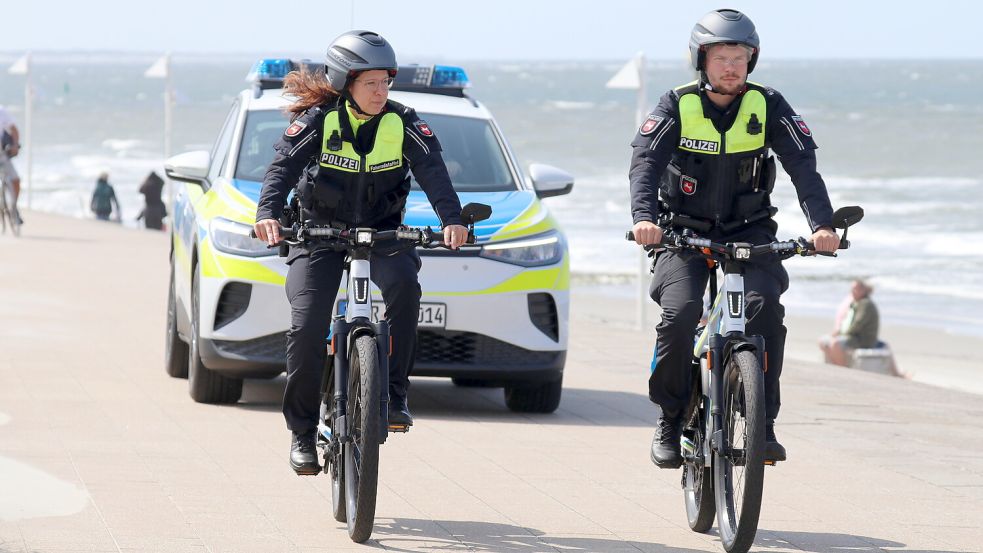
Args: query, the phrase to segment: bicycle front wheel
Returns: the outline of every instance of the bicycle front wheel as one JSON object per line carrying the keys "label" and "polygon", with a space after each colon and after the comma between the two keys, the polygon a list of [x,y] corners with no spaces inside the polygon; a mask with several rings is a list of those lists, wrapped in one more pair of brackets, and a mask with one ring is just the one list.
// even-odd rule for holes
{"label": "bicycle front wheel", "polygon": [[763,374],[754,352],[740,351],[732,354],[724,371],[723,394],[725,440],[721,451],[713,453],[714,492],[720,538],[727,553],[746,553],[753,543],[759,518],[763,491],[765,432],[765,403]]}
{"label": "bicycle front wheel", "polygon": [[357,543],[366,542],[372,531],[376,502],[379,456],[380,414],[379,401],[380,392],[379,367],[375,336],[359,336],[350,354],[348,400],[346,411],[350,441],[345,444],[344,467],[345,493],[347,505],[347,525],[350,538]]}

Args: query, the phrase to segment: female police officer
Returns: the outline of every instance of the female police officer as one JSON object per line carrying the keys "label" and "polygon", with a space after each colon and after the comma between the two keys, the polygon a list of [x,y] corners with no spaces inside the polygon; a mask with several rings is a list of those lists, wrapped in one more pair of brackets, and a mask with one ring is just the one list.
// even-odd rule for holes
{"label": "female police officer", "polygon": [[[410,185],[408,173],[411,169],[442,222],[445,243],[456,249],[466,240],[467,232],[460,219],[461,207],[440,153],[440,145],[432,129],[409,108],[388,99],[388,91],[398,70],[394,52],[388,41],[374,32],[350,31],[337,38],[328,49],[324,75],[304,71],[291,73],[285,80],[285,90],[297,99],[287,110],[293,115],[291,123],[275,146],[276,154],[267,171],[257,209],[255,232],[270,245],[279,242],[279,220],[289,192],[296,185],[302,218],[347,229],[357,226],[391,230],[400,224]],[[316,473],[318,469],[314,430],[319,416],[319,388],[331,315],[343,270],[343,253],[319,248],[315,245],[291,249],[286,291],[291,307],[291,327],[287,334],[287,380],[282,411],[293,434],[290,457],[291,467],[300,474]],[[396,255],[372,257],[371,278],[381,290],[391,328],[393,349],[390,365],[390,423],[413,424],[406,402],[409,373],[415,358],[418,309],[421,293],[417,276],[421,261],[415,251],[404,251]]]}

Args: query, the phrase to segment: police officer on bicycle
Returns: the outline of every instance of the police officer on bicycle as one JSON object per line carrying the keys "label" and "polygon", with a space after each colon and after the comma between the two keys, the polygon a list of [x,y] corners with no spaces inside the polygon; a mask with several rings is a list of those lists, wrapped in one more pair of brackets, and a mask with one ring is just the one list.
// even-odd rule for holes
{"label": "police officer on bicycle", "polygon": [[[633,153],[630,171],[631,205],[635,240],[642,245],[659,243],[665,230],[690,230],[719,242],[767,243],[774,240],[777,226],[772,218],[776,211],[768,199],[776,177],[773,149],[794,184],[802,210],[813,233],[811,237],[818,251],[833,252],[840,242],[831,225],[832,210],[826,187],[816,168],[815,143],[810,129],[776,90],[746,80],[759,58],[759,38],[752,21],[739,11],[724,9],[707,13],[693,28],[690,40],[690,61],[698,80],[668,91],[642,125],[632,143]],[[662,307],[662,319],[658,326],[654,369],[649,380],[649,396],[662,410],[651,448],[651,458],[660,468],[675,468],[681,464],[680,440],[682,412],[689,399],[694,333],[703,311],[703,297],[709,275],[705,259],[696,252],[662,250],[656,253],[650,296]],[[786,332],[780,296],[788,287],[788,276],[779,260],[765,260],[748,267],[745,277],[747,333],[764,337],[767,351],[766,394],[766,460],[780,461],[786,458],[785,448],[775,439],[774,424],[780,405],[779,385]]]}
{"label": "police officer on bicycle", "polygon": [[[290,73],[283,88],[297,99],[288,109],[293,118],[275,147],[276,154],[267,171],[257,209],[255,229],[257,236],[273,245],[279,241],[279,224],[290,190],[296,187],[301,219],[342,228],[371,227],[382,231],[400,226],[410,187],[410,169],[441,219],[445,244],[455,249],[465,242],[468,233],[460,218],[461,207],[441,155],[441,147],[433,130],[410,107],[388,100],[388,92],[398,69],[392,46],[377,33],[352,30],[338,37],[328,48],[324,74],[306,71]],[[325,343],[343,270],[344,253],[318,247],[316,243],[290,249],[286,293],[291,305],[291,325],[287,335],[287,380],[282,411],[293,435],[289,462],[296,472],[308,474],[318,467],[315,445],[315,430],[319,415],[321,377],[326,355]],[[422,262],[412,248],[390,256],[373,256],[371,274],[384,299],[392,337],[389,420],[391,424],[412,425],[412,419],[407,406],[408,377],[416,354],[416,330],[421,292],[417,274]]]}

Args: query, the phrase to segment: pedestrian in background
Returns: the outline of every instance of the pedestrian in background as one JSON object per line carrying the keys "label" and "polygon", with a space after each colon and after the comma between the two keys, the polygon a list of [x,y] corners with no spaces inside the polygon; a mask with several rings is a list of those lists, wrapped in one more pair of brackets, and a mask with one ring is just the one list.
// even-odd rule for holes
{"label": "pedestrian in background", "polygon": [[145,197],[145,207],[137,217],[137,221],[143,220],[147,229],[164,230],[163,219],[167,214],[166,208],[161,198],[161,194],[164,183],[163,179],[152,171],[141,185],[139,191]]}
{"label": "pedestrian in background", "polygon": [[113,188],[108,181],[108,173],[104,172],[99,175],[92,197],[90,204],[90,208],[98,220],[109,220],[115,209],[115,219],[117,222],[121,221],[121,215],[119,205]]}

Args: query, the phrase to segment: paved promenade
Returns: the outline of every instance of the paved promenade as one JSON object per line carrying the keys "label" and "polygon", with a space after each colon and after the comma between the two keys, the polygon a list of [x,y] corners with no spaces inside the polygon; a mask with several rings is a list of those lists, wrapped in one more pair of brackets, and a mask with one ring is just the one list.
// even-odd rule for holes
{"label": "paved promenade", "polygon": [[[371,542],[356,546],[330,514],[330,480],[295,476],[287,465],[289,438],[278,409],[284,379],[247,382],[242,402],[234,406],[197,405],[188,398],[186,381],[166,377],[162,364],[168,261],[167,235],[29,212],[21,239],[0,238],[0,552],[196,552],[365,551],[674,552],[723,551],[714,532],[696,535],[687,528],[678,471],[658,471],[647,458],[656,411],[644,395],[652,337],[579,311],[575,300],[563,403],[555,415],[521,416],[506,410],[500,389],[458,389],[446,380],[417,379],[410,404],[418,422],[410,434],[394,437],[383,447],[376,526]],[[897,551],[933,553],[983,551],[983,397],[901,380],[795,360],[787,363],[778,433],[791,459],[766,471],[765,502],[754,551],[858,552]]]}

